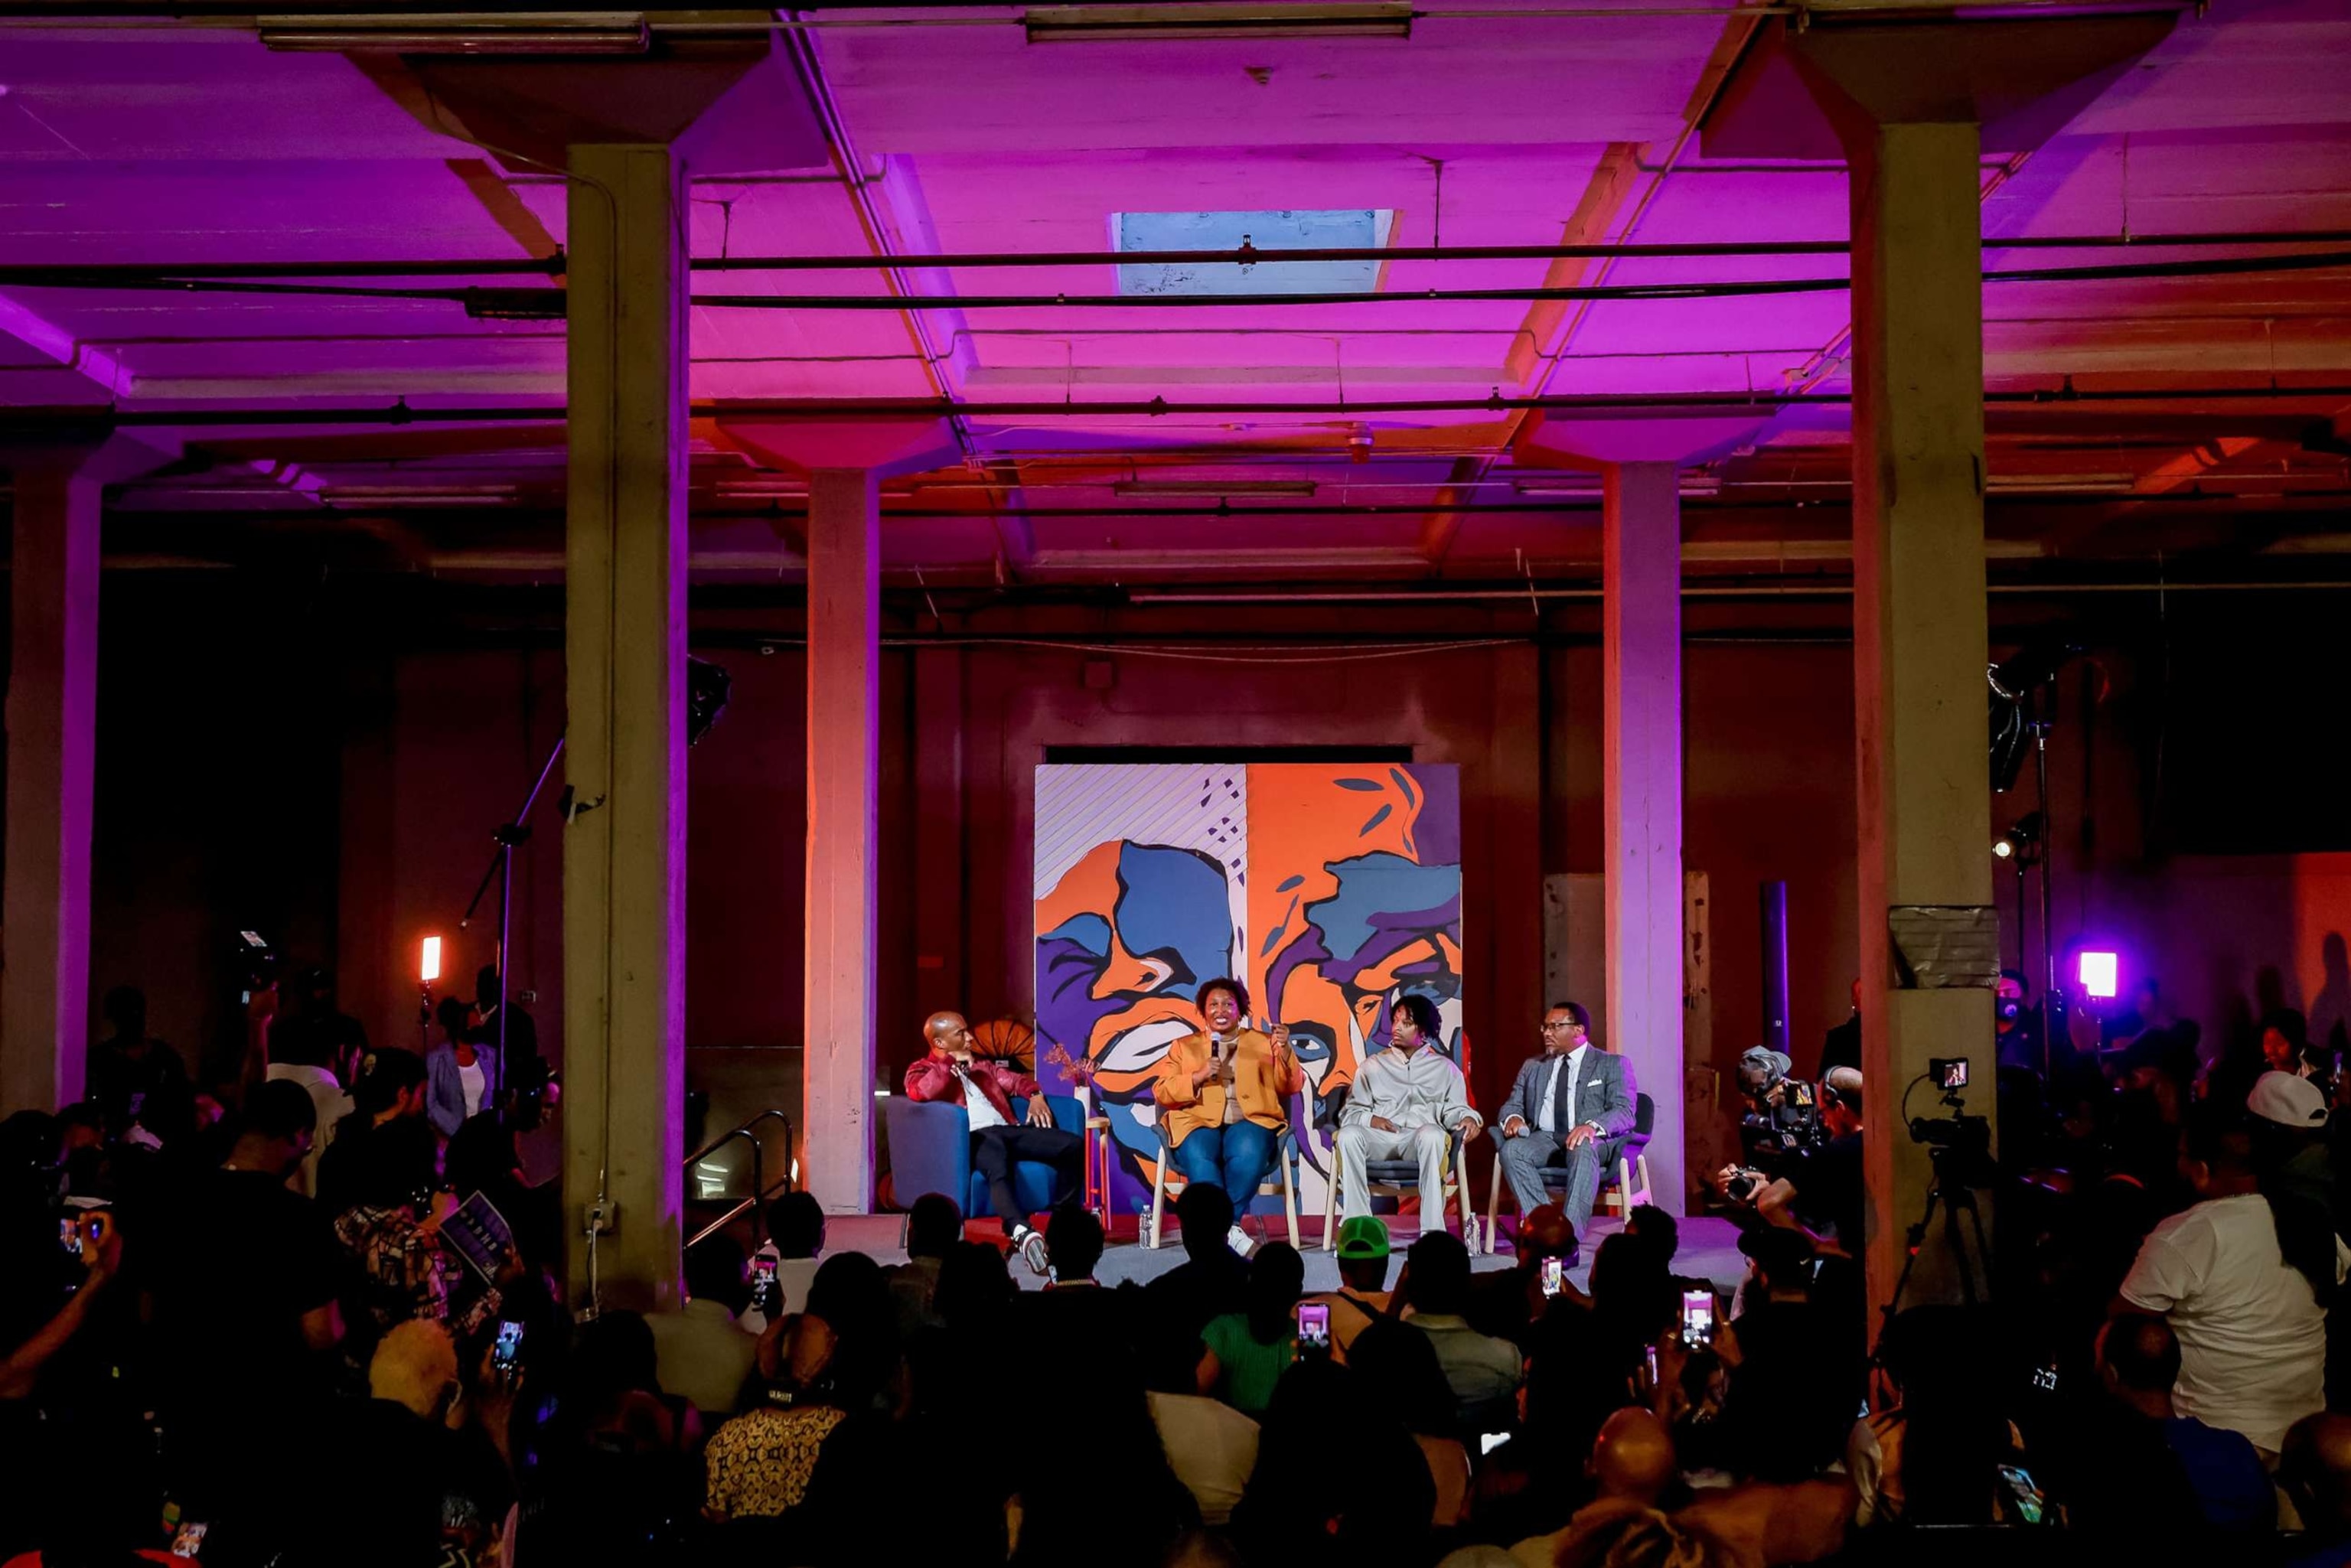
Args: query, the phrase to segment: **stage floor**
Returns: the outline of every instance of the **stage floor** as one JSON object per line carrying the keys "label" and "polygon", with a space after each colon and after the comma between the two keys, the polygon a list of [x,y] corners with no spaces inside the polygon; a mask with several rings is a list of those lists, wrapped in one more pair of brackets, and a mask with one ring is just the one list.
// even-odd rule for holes
{"label": "stage floor", "polygon": [[[1736,1250],[1737,1230],[1729,1221],[1711,1216],[1682,1219],[1676,1272],[1710,1280],[1726,1291],[1733,1290],[1745,1272],[1745,1259]],[[827,1219],[828,1250],[858,1249],[886,1264],[904,1261],[902,1214],[834,1215]],[[1167,1246],[1155,1251],[1130,1241],[1107,1248],[1096,1276],[1104,1284],[1147,1281],[1180,1264],[1185,1256],[1171,1223]],[[1339,1283],[1334,1258],[1319,1245],[1320,1218],[1318,1215],[1303,1233],[1306,1286],[1310,1292],[1335,1289]],[[1588,1282],[1590,1265],[1600,1240],[1621,1230],[1621,1220],[1596,1216],[1584,1240],[1580,1266],[1570,1273],[1580,1286]],[[1510,1267],[1510,1253],[1484,1254],[1472,1260],[1479,1272]],[[1392,1257],[1388,1284],[1393,1284],[1411,1233],[1407,1229],[1397,1237],[1397,1252]],[[1012,1272],[1023,1288],[1038,1288],[1043,1282],[1017,1265]],[[1277,1216],[1265,1236],[1280,1239],[1284,1228]],[[1251,1219],[1251,1233],[1258,1234],[1256,1218]]]}

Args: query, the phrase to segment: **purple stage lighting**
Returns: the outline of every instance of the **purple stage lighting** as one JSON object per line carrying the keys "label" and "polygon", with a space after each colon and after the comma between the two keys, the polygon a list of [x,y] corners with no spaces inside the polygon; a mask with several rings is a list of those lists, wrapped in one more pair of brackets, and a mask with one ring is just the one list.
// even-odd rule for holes
{"label": "purple stage lighting", "polygon": [[2079,977],[2085,994],[2094,998],[2112,998],[2116,996],[2118,986],[2118,956],[2112,952],[2085,951],[2079,956]]}

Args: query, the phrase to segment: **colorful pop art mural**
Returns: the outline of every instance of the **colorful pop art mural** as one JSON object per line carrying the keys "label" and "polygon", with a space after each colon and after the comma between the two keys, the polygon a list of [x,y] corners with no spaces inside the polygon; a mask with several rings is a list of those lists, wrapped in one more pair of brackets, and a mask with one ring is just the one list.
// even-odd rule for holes
{"label": "colorful pop art mural", "polygon": [[1146,1206],[1158,1149],[1152,1087],[1172,1042],[1199,1028],[1197,988],[1222,974],[1238,975],[1250,989],[1252,1024],[1287,1023],[1309,1082],[1305,1124],[1298,1127],[1307,1168],[1301,1207],[1319,1212],[1330,1138],[1327,1106],[1368,1055],[1385,1047],[1394,1003],[1412,990],[1430,997],[1445,1020],[1444,1049],[1463,1064],[1459,804],[1457,770],[1450,765],[1384,764],[1048,765],[1037,768],[1035,902],[1038,1076],[1055,1092],[1069,1092],[1073,1064],[1088,1071],[1120,1151],[1113,1200],[1121,1212]]}

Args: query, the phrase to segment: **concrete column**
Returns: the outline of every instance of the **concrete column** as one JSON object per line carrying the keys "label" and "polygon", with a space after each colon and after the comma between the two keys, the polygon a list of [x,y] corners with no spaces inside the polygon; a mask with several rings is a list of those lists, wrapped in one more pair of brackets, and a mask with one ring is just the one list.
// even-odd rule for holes
{"label": "concrete column", "polygon": [[84,1095],[89,1019],[88,960],[102,478],[80,470],[78,453],[61,462],[26,462],[14,474],[11,653],[6,698],[7,744],[4,973],[0,977],[0,1113],[58,1107]]}
{"label": "concrete column", "polygon": [[1684,1001],[1682,815],[1681,549],[1677,469],[1671,463],[1612,464],[1604,474],[1604,773],[1608,1045],[1625,1059],[1656,1111],[1647,1155],[1656,1200],[1673,1214],[1684,1212]]}
{"label": "concrete column", "polygon": [[686,779],[684,672],[687,563],[687,263],[685,173],[670,144],[581,144],[571,147],[568,246],[569,453],[567,559],[567,777],[578,811],[563,836],[567,1270],[576,1301],[594,1284],[604,1306],[663,1309],[679,1302],[682,1224]]}
{"label": "concrete column", "polygon": [[[1907,905],[1989,906],[1992,898],[1985,680],[1987,628],[1982,510],[1983,457],[1979,132],[1974,123],[1885,123],[1848,135],[1853,243],[1855,630],[1866,1184],[1871,1200],[1866,1266],[1869,1301],[1886,1302],[1906,1260],[1905,1229],[1920,1216],[1932,1176],[1925,1149],[1911,1142],[1898,1115],[1901,1096],[1934,1056],[1970,1056],[1978,1064],[1970,1110],[1991,1113],[1993,1010],[1989,988],[1901,988],[1888,932],[1888,910]],[[1931,1231],[1904,1304],[1955,1296],[1939,1222]]]}
{"label": "concrete column", "polygon": [[806,1016],[802,1183],[831,1213],[863,1213],[872,1199],[872,1119],[875,1055],[880,539],[877,480],[872,470],[818,469],[810,474],[808,626],[808,835],[806,862]]}

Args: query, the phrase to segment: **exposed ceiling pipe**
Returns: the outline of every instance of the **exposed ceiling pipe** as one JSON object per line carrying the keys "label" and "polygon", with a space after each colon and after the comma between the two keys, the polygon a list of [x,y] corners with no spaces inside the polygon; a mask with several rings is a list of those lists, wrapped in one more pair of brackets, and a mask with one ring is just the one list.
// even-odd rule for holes
{"label": "exposed ceiling pipe", "polygon": [[[1518,409],[1770,412],[1790,406],[1848,406],[1850,393],[1824,392],[1753,396],[1718,392],[1682,392],[1374,400],[1173,401],[1164,397],[1080,402],[1051,401],[973,402],[932,399],[738,400],[695,402],[689,411],[694,418],[896,418],[957,415],[969,418],[1162,417],[1197,415],[1365,415],[1417,413],[1501,413]],[[352,407],[125,409],[115,405],[8,408],[11,424],[57,427],[397,426],[559,423],[567,416],[563,404],[417,407],[402,399],[388,406]],[[1984,392],[1987,405],[2068,407],[2079,405],[2351,400],[2351,384],[2325,384],[2081,390],[2069,384],[2060,388]]]}
{"label": "exposed ceiling pipe", "polygon": [[[645,18],[648,32],[684,37],[747,37],[778,32],[1028,26],[1026,9],[994,0],[931,0],[918,7],[890,6],[882,0],[833,0],[822,16],[744,16],[723,20],[691,20],[657,15]],[[35,30],[66,22],[130,34],[163,28],[223,27],[249,32],[257,21],[253,0],[15,0],[15,9],[0,28]],[[2069,12],[2172,14],[2192,9],[2193,0],[1886,0],[1880,5],[1854,0],[1834,6],[1838,18],[1887,14],[1906,18],[1962,9],[1985,16]],[[1699,5],[1598,5],[1413,9],[1413,22],[1646,20],[1661,16],[1719,17],[1721,7]],[[368,0],[364,9],[371,16],[435,18],[450,15],[449,0]],[[488,14],[533,14],[577,7],[569,0],[509,0]],[[1741,8],[1753,15],[1802,17],[1819,15],[1817,6],[1768,1]],[[857,14],[868,9],[888,12],[876,16]]]}
{"label": "exposed ceiling pipe", "polygon": [[[1524,601],[1531,594],[1543,600],[1599,601],[1604,597],[1601,587],[1537,588],[1523,586],[1510,589],[1331,590],[1266,591],[1156,591],[1130,593],[1132,604],[1235,605],[1277,603]],[[2351,590],[2351,580],[2291,581],[2148,581],[1991,583],[1986,591],[2000,595],[2061,596],[2073,593],[2158,593],[2177,591],[2251,592],[2335,591]],[[1796,598],[1848,598],[1853,591],[1849,584],[1826,583],[1719,585],[1685,583],[1681,590],[1682,598],[1792,599]]]}
{"label": "exposed ceiling pipe", "polygon": [[[1533,301],[1656,301],[1782,296],[1843,291],[1851,287],[1848,277],[1818,277],[1622,285],[1203,294],[879,294],[839,295],[693,294],[690,302],[696,308],[817,311],[906,311],[1050,308],[1176,309]],[[91,286],[204,294],[377,298],[455,303],[484,319],[563,319],[564,291],[517,287],[411,287],[159,276]],[[2351,267],[2351,251],[2330,250],[2264,256],[1982,271],[1982,284],[2098,282],[2139,279],[2191,278],[2310,271]],[[50,279],[10,279],[13,287],[75,287]]]}
{"label": "exposed ceiling pipe", "polygon": [[[1102,266],[1257,266],[1290,263],[1762,257],[1849,255],[1847,240],[1476,246],[1415,246],[1263,249],[942,253],[935,254],[706,256],[691,261],[695,272],[873,271]],[[21,264],[0,265],[0,285],[111,287],[135,280],[335,277],[395,277],[565,275],[567,259],[559,253],[545,258],[510,257],[468,259],[165,263]],[[1986,237],[1984,250],[2158,249],[2351,244],[2351,229],[2313,231]],[[810,182],[838,183],[838,174],[810,177]]]}

